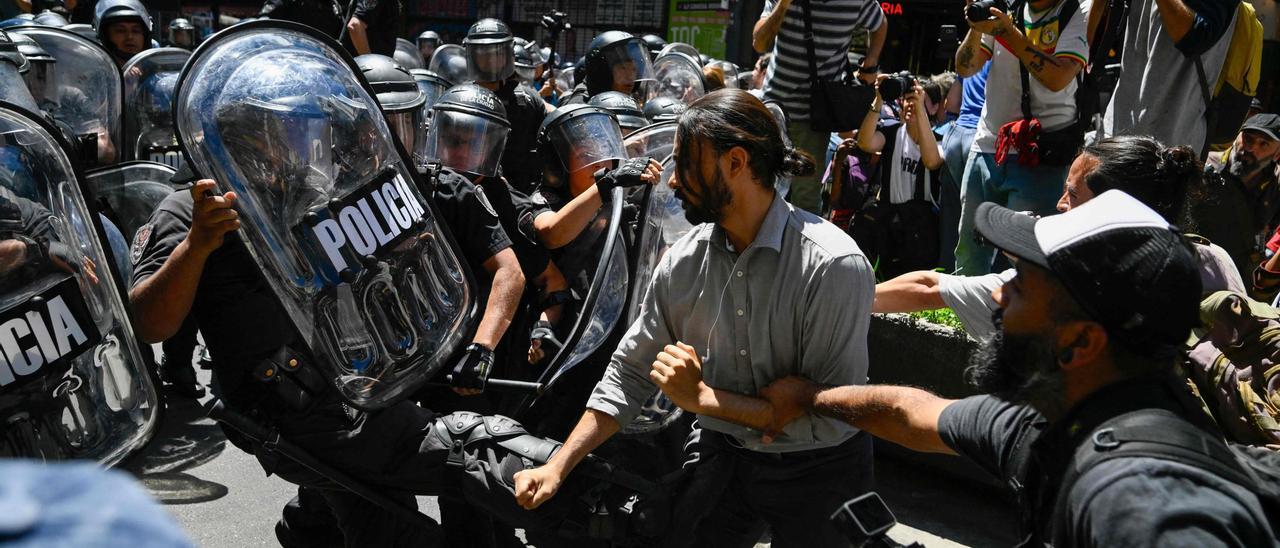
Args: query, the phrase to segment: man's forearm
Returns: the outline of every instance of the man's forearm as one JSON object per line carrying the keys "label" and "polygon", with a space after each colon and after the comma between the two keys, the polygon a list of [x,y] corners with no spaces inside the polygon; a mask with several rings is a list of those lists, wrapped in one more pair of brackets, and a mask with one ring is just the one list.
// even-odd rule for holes
{"label": "man's forearm", "polygon": [[940,273],[929,271],[918,271],[905,274],[877,285],[875,289],[874,313],[903,313],[937,309],[946,307],[939,290]]}
{"label": "man's forearm", "polygon": [[1197,14],[1182,0],[1156,0],[1157,7],[1161,17],[1164,29],[1175,44],[1181,41],[1192,28]]}
{"label": "man's forearm", "polygon": [[370,53],[371,49],[368,43],[368,39],[365,25],[349,24],[348,29],[348,33],[353,46],[355,48],[357,55],[361,55]]}
{"label": "man's forearm", "polygon": [[1027,69],[1029,74],[1051,91],[1061,91],[1074,79],[1080,68],[1079,64],[1064,59],[1060,59],[1043,51],[1031,43],[1021,32],[1009,32],[1004,38],[1005,42],[1016,54],[1020,61]]}
{"label": "man's forearm", "polygon": [[764,399],[713,388],[707,388],[699,398],[697,409],[690,410],[698,414],[723,420],[736,424],[763,431],[769,427],[773,418],[773,409],[771,404]]}
{"label": "man's forearm", "polygon": [[602,412],[589,408],[582,417],[562,446],[545,465],[551,467],[563,478],[580,463],[583,458],[602,444],[622,428],[616,419]]}
{"label": "man's forearm", "polygon": [[870,32],[868,48],[866,55],[862,61],[861,66],[875,66],[879,64],[879,59],[885,42],[887,37],[889,23],[887,19],[882,19],[882,23],[878,29]]}
{"label": "man's forearm", "polygon": [[986,54],[981,45],[982,34],[970,28],[965,38],[957,50],[955,60],[957,74],[962,77],[970,77],[977,73],[987,61]]}
{"label": "man's forearm", "polygon": [[185,239],[177,247],[157,272],[133,288],[129,295],[130,304],[136,316],[138,336],[146,343],[156,343],[167,339],[176,333],[189,313],[209,254],[194,251]]}
{"label": "man's forearm", "polygon": [[844,386],[820,390],[813,399],[812,412],[837,418],[873,435],[916,451],[954,454],[953,450],[943,442],[938,430],[938,420],[943,410],[954,401],[941,398],[926,391],[911,387],[870,385],[866,386]]}
{"label": "man's forearm", "polygon": [[502,264],[494,270],[489,297],[484,314],[478,327],[473,342],[494,350],[510,325],[515,314],[524,288],[524,278],[513,253],[508,247],[485,263],[487,268],[490,261]]}
{"label": "man's forearm", "polygon": [[758,20],[753,29],[753,47],[757,53],[764,53],[771,48],[776,37],[780,30],[791,0],[780,0],[773,11]]}

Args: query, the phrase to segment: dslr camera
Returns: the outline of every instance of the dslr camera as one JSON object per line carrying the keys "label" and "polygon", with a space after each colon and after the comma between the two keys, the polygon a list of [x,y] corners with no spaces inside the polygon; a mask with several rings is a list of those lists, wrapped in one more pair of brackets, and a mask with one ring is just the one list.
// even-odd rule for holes
{"label": "dslr camera", "polygon": [[916,84],[915,78],[907,71],[900,71],[902,72],[890,75],[879,83],[879,93],[883,101],[890,102],[898,100],[906,93],[913,89]]}
{"label": "dslr camera", "polygon": [[965,12],[967,20],[974,22],[980,22],[990,20],[994,18],[989,11],[993,7],[1005,12],[1009,11],[1009,7],[1004,0],[980,0],[974,2],[967,7]]}

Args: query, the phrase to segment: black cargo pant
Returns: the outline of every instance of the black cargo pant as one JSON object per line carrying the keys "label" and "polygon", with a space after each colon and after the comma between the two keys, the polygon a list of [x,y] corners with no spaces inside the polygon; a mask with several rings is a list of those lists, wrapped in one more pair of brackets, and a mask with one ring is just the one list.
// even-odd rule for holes
{"label": "black cargo pant", "polygon": [[736,441],[720,433],[701,429],[696,426],[686,447],[692,466],[677,497],[671,533],[664,543],[669,546],[751,547],[757,543],[766,529],[771,530],[773,548],[846,546],[850,544],[831,523],[829,517],[846,501],[873,489],[873,461],[871,436],[862,432],[836,447],[786,453],[763,453],[741,448]]}
{"label": "black cargo pant", "polygon": [[[313,456],[410,507],[415,507],[414,495],[439,496],[443,499],[463,501],[512,526],[534,530],[555,528],[577,503],[577,496],[585,487],[583,481],[573,477],[565,485],[569,496],[557,497],[534,512],[518,507],[512,494],[514,473],[531,464],[497,446],[468,461],[465,468],[449,463],[451,448],[447,436],[437,435],[441,424],[434,413],[407,401],[353,419],[337,402],[319,405],[305,413],[274,413],[268,420],[283,437],[307,450]],[[380,508],[258,443],[252,448],[265,470],[300,486],[319,489],[341,528],[346,546],[418,546],[442,544],[439,528],[427,530]]]}

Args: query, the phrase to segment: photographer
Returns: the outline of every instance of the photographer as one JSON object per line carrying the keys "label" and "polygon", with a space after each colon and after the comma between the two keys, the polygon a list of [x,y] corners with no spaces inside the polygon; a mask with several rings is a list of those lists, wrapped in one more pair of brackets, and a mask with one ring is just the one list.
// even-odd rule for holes
{"label": "photographer", "polygon": [[[918,451],[958,454],[976,463],[1015,491],[1024,546],[1274,546],[1276,540],[1254,487],[1200,461],[1175,459],[1175,448],[1201,452],[1218,464],[1217,451],[1228,451],[1218,431],[1174,373],[1184,343],[1198,320],[1200,289],[1195,258],[1181,235],[1157,213],[1121,191],[1110,191],[1060,216],[1037,219],[989,203],[978,210],[978,231],[1015,260],[1017,275],[1005,285],[1000,297],[1001,333],[974,357],[966,376],[984,395],[950,401],[915,388],[892,386],[823,387],[800,377],[783,378],[761,391],[774,408],[774,430],[809,412],[839,418],[884,439]],[[1126,445],[1154,438],[1168,441],[1140,455]],[[1125,451],[1114,458],[1107,459],[1104,450]]]}
{"label": "photographer", "polygon": [[986,99],[962,182],[962,208],[956,255],[956,271],[970,276],[989,273],[995,250],[973,242],[974,214],[980,203],[989,202],[1042,215],[1052,214],[1069,165],[1082,142],[1083,126],[1079,123],[1075,98],[1077,73],[1088,63],[1089,45],[1086,35],[1090,0],[1029,0],[1013,16],[1001,10],[1002,0],[969,3],[967,17],[970,29],[956,54],[956,70],[961,77],[973,76],[990,59]]}
{"label": "photographer", "polygon": [[[767,0],[753,31],[753,48],[760,53],[772,52],[763,81],[764,100],[780,103],[789,121],[785,129],[795,146],[815,158],[825,158],[830,135],[811,130],[809,114],[812,81],[804,32],[802,5],[791,0]],[[872,84],[879,71],[878,61],[888,30],[880,3],[867,0],[829,0],[821,2],[810,2],[809,8],[813,22],[815,63],[818,68],[818,77],[829,80],[848,72],[847,56],[855,30],[860,28],[870,31],[868,49],[856,73],[864,83]],[[789,201],[799,207],[815,213],[820,209],[821,186],[817,175],[793,178]]]}

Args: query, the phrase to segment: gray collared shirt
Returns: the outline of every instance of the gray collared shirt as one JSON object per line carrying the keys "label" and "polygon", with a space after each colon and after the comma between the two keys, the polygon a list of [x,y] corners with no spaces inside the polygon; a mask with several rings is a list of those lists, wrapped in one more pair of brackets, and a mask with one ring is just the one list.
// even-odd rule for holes
{"label": "gray collared shirt", "polygon": [[[623,426],[629,423],[656,389],[648,376],[653,362],[666,345],[681,341],[699,350],[705,384],[714,388],[752,396],[778,378],[798,374],[822,384],[843,385],[866,383],[868,367],[866,339],[874,294],[874,275],[867,260],[850,237],[833,225],[776,197],[753,243],[739,255],[732,251],[720,226],[701,224],[674,244],[660,261],[637,318],[625,334],[586,406],[616,418]],[[839,445],[857,432],[854,428],[836,419],[807,415],[788,425],[783,436],[768,445],[761,444],[759,431],[709,417],[698,417],[701,427],[735,437],[746,448],[764,452],[787,452]]]}

